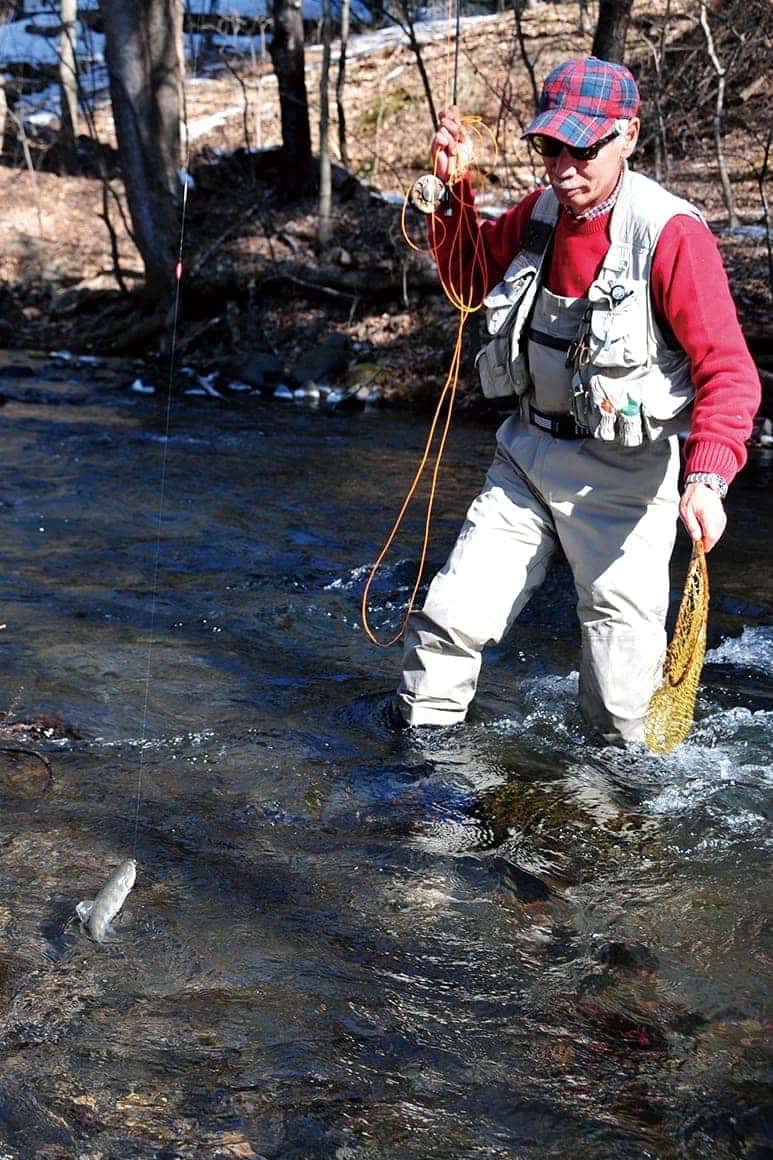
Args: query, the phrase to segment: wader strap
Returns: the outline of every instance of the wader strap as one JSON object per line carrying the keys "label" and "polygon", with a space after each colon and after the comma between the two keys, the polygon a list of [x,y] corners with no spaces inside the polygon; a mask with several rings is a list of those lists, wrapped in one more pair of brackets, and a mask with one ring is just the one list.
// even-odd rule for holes
{"label": "wader strap", "polygon": [[568,352],[572,342],[568,339],[558,338],[537,329],[530,327],[528,334],[529,340],[538,344],[557,350]]}
{"label": "wader strap", "polygon": [[551,415],[538,411],[533,405],[529,404],[528,411],[531,424],[548,433],[556,439],[573,440],[588,438],[590,434],[588,430],[579,426],[572,414]]}

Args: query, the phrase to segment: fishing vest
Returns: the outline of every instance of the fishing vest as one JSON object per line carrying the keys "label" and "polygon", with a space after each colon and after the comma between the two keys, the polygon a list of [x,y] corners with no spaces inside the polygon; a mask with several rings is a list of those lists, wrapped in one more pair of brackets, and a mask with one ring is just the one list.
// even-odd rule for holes
{"label": "fishing vest", "polygon": [[550,414],[572,414],[578,426],[592,436],[630,446],[681,429],[694,395],[688,358],[680,347],[669,346],[654,317],[649,285],[654,250],[662,229],[673,216],[683,213],[703,222],[696,208],[626,166],[622,184],[610,221],[610,245],[598,275],[583,299],[554,295],[543,284],[543,270],[561,208],[552,189],[547,188],[535,202],[523,247],[484,302],[489,340],[476,359],[484,395],[489,398],[530,395],[537,409]]}

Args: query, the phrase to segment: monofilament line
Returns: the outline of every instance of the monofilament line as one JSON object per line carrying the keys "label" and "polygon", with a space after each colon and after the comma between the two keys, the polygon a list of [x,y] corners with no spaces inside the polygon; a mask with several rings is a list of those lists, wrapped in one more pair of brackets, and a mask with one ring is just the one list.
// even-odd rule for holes
{"label": "monofilament line", "polygon": [[189,181],[188,173],[189,149],[186,142],[186,155],[184,168],[182,172],[184,176],[178,253],[175,268],[175,289],[167,390],[159,499],[156,524],[156,537],[152,580],[150,622],[140,740],[140,748],[136,795],[132,857],[136,854],[147,729],[147,721],[152,670],[152,660],[154,644],[159,570],[160,566],[162,524],[164,510],[167,474],[169,436],[171,420],[171,408],[181,290],[182,266]]}

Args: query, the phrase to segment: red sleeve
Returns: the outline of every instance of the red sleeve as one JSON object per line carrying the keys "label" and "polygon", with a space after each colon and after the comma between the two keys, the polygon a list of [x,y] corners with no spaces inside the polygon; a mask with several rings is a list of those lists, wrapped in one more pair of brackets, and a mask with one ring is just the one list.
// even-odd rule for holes
{"label": "red sleeve", "polygon": [[659,321],[664,321],[690,360],[692,381],[696,391],[690,434],[685,445],[686,472],[716,472],[730,482],[746,461],[746,445],[761,396],[760,379],[742,333],[717,245],[709,229],[701,222],[684,214],[672,218],[663,230],[657,243],[651,274],[651,289],[654,309]]}
{"label": "red sleeve", "polygon": [[451,186],[449,210],[432,215],[429,225],[429,238],[442,284],[451,298],[472,306],[478,306],[489,290],[500,280],[515,255],[521,248],[532,207],[540,192],[529,193],[523,200],[493,221],[481,221],[475,208],[473,187],[468,175]]}

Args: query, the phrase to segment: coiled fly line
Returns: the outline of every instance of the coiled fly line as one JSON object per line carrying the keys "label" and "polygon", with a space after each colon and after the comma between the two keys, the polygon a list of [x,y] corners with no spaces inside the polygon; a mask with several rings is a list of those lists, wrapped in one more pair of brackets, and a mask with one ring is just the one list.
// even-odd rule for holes
{"label": "coiled fly line", "polygon": [[[485,279],[485,260],[480,238],[475,239],[470,260],[465,253],[466,238],[463,214],[452,214],[450,228],[441,208],[446,199],[453,196],[464,210],[473,207],[465,201],[465,186],[459,181],[468,171],[474,183],[477,170],[472,156],[467,171],[451,168],[446,187],[437,174],[437,158],[431,174],[426,174],[415,181],[403,201],[401,228],[405,243],[416,252],[426,252],[410,238],[406,223],[409,204],[427,214],[433,213],[430,248],[433,256],[441,246],[450,252],[449,269],[458,269],[459,276],[440,281],[443,292],[458,315],[456,333],[450,362],[429,428],[421,456],[398,513],[369,573],[361,598],[361,621],[368,639],[379,647],[388,648],[401,639],[414,606],[424,573],[441,465],[448,437],[458,385],[466,322],[482,308],[482,297],[476,289]],[[407,512],[413,501],[420,483],[431,465],[431,470],[418,567],[404,615],[397,631],[386,639],[381,639],[371,625],[369,613],[370,593],[374,582],[397,537]],[[461,0],[456,0],[452,83],[447,75],[446,91],[452,105],[457,103]],[[495,139],[478,116],[462,117],[462,124],[476,137],[487,136],[496,152]],[[466,284],[462,272],[466,268],[469,272]],[[454,232],[449,240],[448,228]]]}

